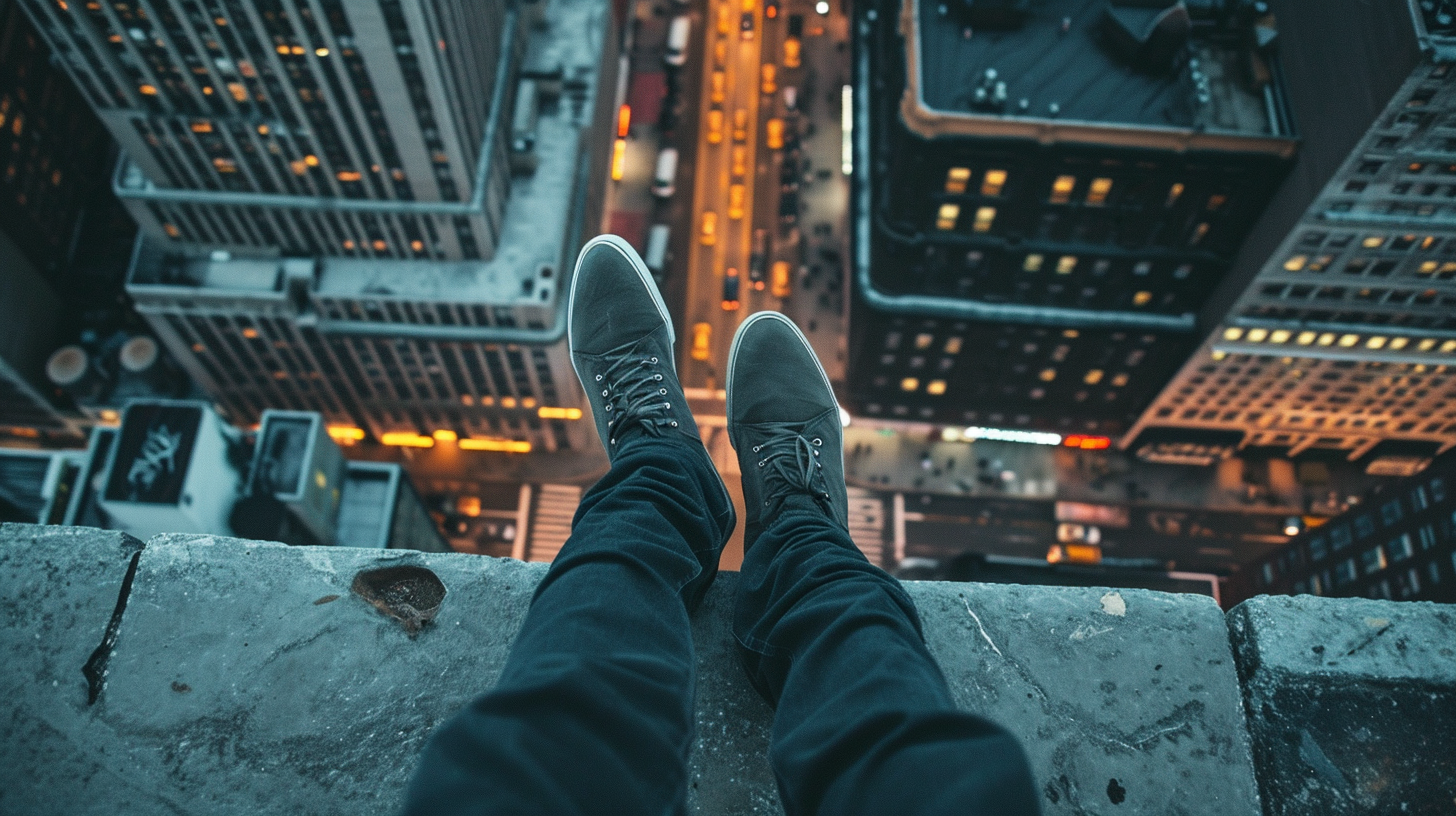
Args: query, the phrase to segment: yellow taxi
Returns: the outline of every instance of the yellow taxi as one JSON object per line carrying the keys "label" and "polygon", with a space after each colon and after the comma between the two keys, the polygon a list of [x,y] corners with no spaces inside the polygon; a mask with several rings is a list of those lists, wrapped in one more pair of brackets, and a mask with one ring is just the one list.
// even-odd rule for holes
{"label": "yellow taxi", "polygon": [[726,75],[724,71],[718,70],[714,70],[710,76],[710,100],[714,103],[722,104],[726,97]]}
{"label": "yellow taxi", "polygon": [[798,68],[801,64],[801,43],[798,38],[790,36],[786,38],[783,44],[784,58],[783,63],[785,68]]}
{"label": "yellow taxi", "polygon": [[721,69],[726,66],[727,52],[727,40],[721,37],[716,40],[714,47],[714,66]]}
{"label": "yellow taxi", "polygon": [[786,261],[776,261],[773,265],[771,271],[771,293],[777,298],[787,298],[791,293],[791,271],[790,264]]}
{"label": "yellow taxi", "polygon": [[776,118],[770,118],[766,124],[766,143],[768,148],[776,150],[784,148],[784,125],[783,120]]}
{"label": "yellow taxi", "polygon": [[742,145],[735,145],[732,150],[731,165],[731,172],[734,177],[742,177],[746,175],[746,168],[747,154],[746,147]]}
{"label": "yellow taxi", "polygon": [[742,219],[744,215],[745,197],[746,193],[744,184],[732,184],[729,189],[728,218],[735,220]]}
{"label": "yellow taxi", "polygon": [[733,140],[736,142],[742,142],[746,141],[748,120],[748,113],[746,109],[740,108],[734,111],[733,120]]}
{"label": "yellow taxi", "polygon": [[702,216],[700,232],[700,244],[707,246],[716,245],[717,237],[716,231],[717,227],[717,216],[716,212],[710,211],[705,211]]}
{"label": "yellow taxi", "polygon": [[694,324],[693,331],[693,339],[690,354],[693,359],[701,361],[709,360],[710,355],[711,325],[705,321]]}
{"label": "yellow taxi", "polygon": [[721,109],[714,108],[709,110],[707,118],[707,132],[706,136],[707,140],[710,144],[720,144],[723,140],[724,114]]}
{"label": "yellow taxi", "polygon": [[777,90],[777,75],[777,66],[772,63],[766,63],[761,66],[761,90],[763,94],[774,94]]}
{"label": "yellow taxi", "polygon": [[733,24],[732,15],[732,10],[729,4],[725,2],[718,7],[717,14],[717,29],[720,34],[726,35],[731,33]]}

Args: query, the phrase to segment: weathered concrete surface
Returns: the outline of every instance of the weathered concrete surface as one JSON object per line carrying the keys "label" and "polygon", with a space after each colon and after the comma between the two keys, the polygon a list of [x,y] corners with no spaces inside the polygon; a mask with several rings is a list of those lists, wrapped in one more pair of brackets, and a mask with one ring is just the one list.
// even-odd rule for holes
{"label": "weathered concrete surface", "polygon": [[[197,536],[159,536],[142,552],[98,702],[88,707],[79,668],[106,630],[133,543],[106,532],[13,527],[0,534],[6,687],[34,685],[33,676],[61,675],[55,696],[28,689],[6,735],[0,813],[360,814],[393,812],[424,739],[441,722],[496,679],[544,567],[475,556],[306,548]],[[931,647],[944,667],[961,705],[1006,723],[1027,745],[1049,814],[1252,814],[1257,811],[1251,761],[1222,618],[1208,599],[1136,591],[912,583]],[[766,755],[771,713],[743,679],[728,627],[733,573],[722,576],[693,622],[698,662],[698,737],[692,762],[691,809],[708,815],[781,813]],[[447,591],[431,623],[415,633],[350,591],[358,572],[405,565],[427,568]],[[62,619],[73,592],[46,589],[86,571],[83,561],[108,578],[86,594],[88,615]],[[40,639],[70,648],[49,658],[27,648],[41,619],[50,627]]]}
{"label": "weathered concrete surface", "polygon": [[1339,816],[1343,814],[1456,814],[1456,607],[1436,604],[1295,596],[1262,596],[1236,606],[1229,614],[1230,630],[1243,683],[1264,802],[1268,816]]}
{"label": "weathered concrete surface", "polygon": [[912,582],[906,585],[920,610],[929,646],[940,662],[961,707],[988,716],[1016,733],[1031,759],[1045,814],[1208,814],[1212,816],[1254,816],[1259,807],[1243,712],[1222,614],[1210,597],[1130,590]]}
{"label": "weathered concrete surface", "polygon": [[4,700],[0,721],[0,814],[47,813],[59,790],[85,788],[107,791],[106,801],[91,803],[79,798],[65,812],[80,814],[112,812],[114,799],[127,796],[142,781],[108,763],[94,751],[95,712],[88,704],[90,683],[82,671],[107,634],[128,569],[143,543],[124,534],[89,529],[0,524],[0,699]]}

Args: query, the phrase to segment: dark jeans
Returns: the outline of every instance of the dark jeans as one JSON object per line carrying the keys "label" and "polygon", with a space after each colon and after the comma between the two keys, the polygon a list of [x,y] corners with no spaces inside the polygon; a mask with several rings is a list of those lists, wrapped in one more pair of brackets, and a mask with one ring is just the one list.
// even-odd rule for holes
{"label": "dark jeans", "polygon": [[[442,727],[429,741],[408,792],[408,814],[608,814],[627,816],[684,812],[693,728],[693,653],[688,616],[712,580],[729,510],[705,451],[687,440],[638,437],[621,452],[612,469],[582,500],[570,538],[543,580],[497,686]],[[867,562],[840,528],[805,499],[793,498],[745,555],[733,626],[751,682],[777,710],[769,755],[787,814],[1033,814],[1039,809],[1029,770],[1015,738],[986,720],[956,711],[942,674],[924,645],[915,608],[896,580]]]}

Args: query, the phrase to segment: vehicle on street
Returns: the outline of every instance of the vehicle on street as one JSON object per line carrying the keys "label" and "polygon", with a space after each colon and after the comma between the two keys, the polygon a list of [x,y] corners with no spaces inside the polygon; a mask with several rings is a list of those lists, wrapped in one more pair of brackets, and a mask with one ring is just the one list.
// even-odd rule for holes
{"label": "vehicle on street", "polygon": [[749,278],[756,290],[763,290],[767,257],[770,251],[767,231],[761,228],[754,230],[749,263]]}
{"label": "vehicle on street", "polygon": [[709,144],[716,144],[721,143],[723,139],[724,119],[724,114],[722,110],[717,108],[709,109],[707,117],[707,133],[706,137]]}
{"label": "vehicle on street", "polygon": [[779,215],[782,225],[786,227],[794,225],[798,219],[798,192],[786,192],[780,194]]}
{"label": "vehicle on street", "polygon": [[754,17],[752,12],[743,12],[741,19],[740,28],[742,40],[751,41],[754,36]]}
{"label": "vehicle on street", "polygon": [[705,211],[702,216],[700,232],[700,241],[702,245],[709,246],[715,245],[717,241],[717,214],[713,211]]}
{"label": "vehicle on street", "polygon": [[732,32],[732,11],[730,6],[726,1],[718,6],[717,15],[717,29],[720,34],[726,35]]}
{"label": "vehicle on street", "polygon": [[746,166],[747,154],[746,147],[742,145],[735,145],[732,150],[732,161],[731,172],[734,177],[744,177],[746,174]]}
{"label": "vehicle on street", "polygon": [[659,274],[664,271],[670,233],[670,227],[663,224],[658,224],[651,227],[648,237],[645,259],[645,263],[650,271]]}
{"label": "vehicle on street", "polygon": [[1074,523],[1059,523],[1056,532],[1057,540],[1062,543],[1084,543],[1090,545],[1099,545],[1101,537],[1100,530],[1097,526]]}
{"label": "vehicle on street", "polygon": [[667,147],[660,150],[656,165],[651,190],[652,194],[660,198],[670,198],[675,191],[675,176],[678,163],[678,152],[676,148]]}
{"label": "vehicle on street", "polygon": [[681,15],[674,18],[670,25],[665,53],[663,59],[666,64],[673,67],[680,67],[686,63],[687,55],[687,50],[691,29],[691,18],[685,15]]}
{"label": "vehicle on street", "polygon": [[730,185],[729,192],[728,217],[733,220],[738,220],[744,217],[745,198],[746,194],[745,187],[742,183]]}
{"label": "vehicle on street", "polygon": [[766,124],[766,144],[768,148],[776,150],[781,149],[784,145],[784,123],[782,119],[776,118],[770,118]]}
{"label": "vehicle on street", "polygon": [[787,298],[791,293],[791,269],[788,261],[777,261],[772,265],[771,280],[771,293],[778,298]]}
{"label": "vehicle on street", "polygon": [[748,130],[748,111],[744,108],[739,108],[734,110],[733,119],[733,140],[736,142],[745,142]]}
{"label": "vehicle on street", "polygon": [[770,95],[777,92],[777,68],[775,64],[771,63],[766,63],[761,66],[761,90],[763,94]]}
{"label": "vehicle on street", "polygon": [[727,53],[727,39],[720,37],[716,39],[714,47],[714,67],[720,69],[726,67]]}
{"label": "vehicle on street", "polygon": [[728,268],[725,272],[723,284],[722,310],[727,311],[735,311],[739,309],[741,304],[739,299],[740,293],[740,280],[738,270],[734,268]]}
{"label": "vehicle on street", "polygon": [[785,68],[796,68],[801,66],[801,41],[796,37],[786,37],[783,46],[784,58],[783,62]]}
{"label": "vehicle on street", "polygon": [[710,356],[711,326],[708,322],[697,322],[693,328],[693,337],[690,355],[695,360],[704,361],[708,360]]}
{"label": "vehicle on street", "polygon": [[785,104],[787,110],[792,111],[797,110],[797,88],[794,86],[785,86],[783,89],[783,96]]}
{"label": "vehicle on street", "polygon": [[726,97],[726,75],[724,71],[716,70],[710,74],[710,101],[716,104],[722,104]]}

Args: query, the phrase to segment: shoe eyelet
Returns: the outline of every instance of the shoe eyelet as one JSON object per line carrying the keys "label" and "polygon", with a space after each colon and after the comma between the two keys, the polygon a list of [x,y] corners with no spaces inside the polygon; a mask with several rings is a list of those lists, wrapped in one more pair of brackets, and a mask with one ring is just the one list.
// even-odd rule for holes
{"label": "shoe eyelet", "polygon": [[608,440],[611,445],[616,445],[616,441],[614,438]]}
{"label": "shoe eyelet", "polygon": [[613,409],[613,405],[609,403],[605,406],[605,410],[610,413]]}
{"label": "shoe eyelet", "polygon": [[602,398],[603,397],[607,397],[609,393],[609,391],[608,390],[604,389],[601,393]]}
{"label": "shoe eyelet", "polygon": [[671,409],[671,404],[671,402],[664,403],[664,408],[667,409]]}
{"label": "shoe eyelet", "polygon": [[659,394],[662,395],[666,395],[667,393],[665,388],[663,389],[659,389]]}
{"label": "shoe eyelet", "polygon": [[658,375],[654,375],[655,382],[656,381],[662,381],[663,377],[661,374],[656,374]]}
{"label": "shoe eyelet", "polygon": [[758,452],[762,446],[753,446],[752,448],[752,452]]}
{"label": "shoe eyelet", "polygon": [[655,364],[659,362],[658,357],[654,356],[653,355],[650,359],[651,364]]}
{"label": "shoe eyelet", "polygon": [[677,421],[673,421],[670,423],[672,428],[673,426],[674,428],[679,427],[679,423]]}
{"label": "shoe eyelet", "polygon": [[595,376],[595,381],[599,382],[603,379],[603,375],[599,374]]}
{"label": "shoe eyelet", "polygon": [[813,455],[817,457],[820,455],[819,451],[813,451]]}
{"label": "shoe eyelet", "polygon": [[816,446],[822,445],[822,439],[816,437],[812,440],[812,444]]}

